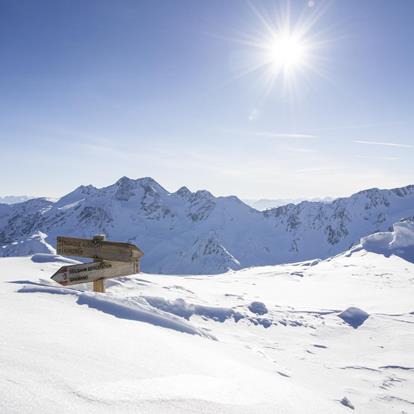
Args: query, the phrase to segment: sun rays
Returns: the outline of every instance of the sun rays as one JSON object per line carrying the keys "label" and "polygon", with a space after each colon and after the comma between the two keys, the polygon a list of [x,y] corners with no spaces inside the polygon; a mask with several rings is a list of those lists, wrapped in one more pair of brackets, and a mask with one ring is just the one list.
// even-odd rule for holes
{"label": "sun rays", "polygon": [[262,84],[265,98],[275,87],[290,95],[295,95],[301,86],[309,86],[311,75],[317,74],[322,75],[321,68],[323,61],[323,50],[328,41],[321,32],[316,30],[317,24],[324,12],[324,8],[307,7],[298,18],[293,18],[289,1],[285,2],[283,7],[271,14],[266,11],[260,10],[250,2],[250,8],[260,24],[255,33],[239,31],[237,37],[232,39],[242,46],[235,70],[234,79],[246,76],[253,73],[257,74]]}

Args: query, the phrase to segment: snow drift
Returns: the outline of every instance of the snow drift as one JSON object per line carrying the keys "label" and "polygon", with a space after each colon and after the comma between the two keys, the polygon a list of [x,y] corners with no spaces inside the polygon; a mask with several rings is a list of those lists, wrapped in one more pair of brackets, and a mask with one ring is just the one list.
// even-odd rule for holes
{"label": "snow drift", "polygon": [[394,224],[392,231],[386,232],[379,232],[368,236],[361,239],[361,244],[364,249],[371,252],[382,254],[386,256],[395,255],[403,258],[411,262],[414,262],[414,219],[408,219]]}

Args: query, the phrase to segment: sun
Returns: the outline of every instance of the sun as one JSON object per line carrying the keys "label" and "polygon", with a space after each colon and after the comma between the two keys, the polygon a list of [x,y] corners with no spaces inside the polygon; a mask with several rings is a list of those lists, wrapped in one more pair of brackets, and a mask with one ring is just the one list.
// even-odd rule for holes
{"label": "sun", "polygon": [[326,61],[325,50],[331,41],[325,37],[326,30],[322,31],[316,27],[325,10],[324,8],[309,7],[298,16],[296,16],[300,10],[296,10],[296,14],[291,10],[290,2],[286,1],[285,6],[273,14],[267,14],[265,10],[259,11],[253,3],[248,3],[259,24],[254,31],[238,31],[238,36],[234,39],[245,47],[241,51],[238,66],[235,70],[235,79],[255,73],[260,75],[256,78],[262,82],[261,100],[267,97],[274,89],[292,96],[303,92],[305,88],[312,85],[312,75],[316,74],[325,78],[323,66]]}
{"label": "sun", "polygon": [[306,65],[308,50],[307,42],[299,36],[287,30],[284,32],[275,33],[268,45],[264,46],[267,51],[267,59],[269,64],[272,65],[275,71],[279,71],[281,70],[287,75],[291,72],[300,68]]}

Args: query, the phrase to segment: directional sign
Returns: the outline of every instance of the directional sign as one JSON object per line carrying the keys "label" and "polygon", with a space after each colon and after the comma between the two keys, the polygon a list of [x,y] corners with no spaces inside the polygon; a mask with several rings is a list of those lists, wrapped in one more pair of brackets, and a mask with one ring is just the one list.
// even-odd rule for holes
{"label": "directional sign", "polygon": [[61,267],[51,278],[56,282],[64,286],[83,283],[93,282],[102,279],[131,275],[139,272],[139,265],[137,261],[131,262],[98,261],[89,263],[66,266]]}
{"label": "directional sign", "polygon": [[64,286],[89,282],[93,282],[93,288],[95,292],[105,292],[104,279],[109,278],[131,275],[139,272],[139,259],[143,256],[143,252],[135,245],[128,243],[106,241],[104,235],[96,235],[91,239],[87,239],[68,237],[57,237],[57,254],[68,256],[86,257],[94,259],[94,262],[61,267],[51,278],[58,283]]}
{"label": "directional sign", "polygon": [[57,254],[67,256],[87,257],[101,260],[105,260],[123,262],[131,262],[139,260],[143,256],[143,252],[136,246],[130,243],[126,243],[107,241],[98,238],[90,239],[86,239],[67,237],[57,237]]}

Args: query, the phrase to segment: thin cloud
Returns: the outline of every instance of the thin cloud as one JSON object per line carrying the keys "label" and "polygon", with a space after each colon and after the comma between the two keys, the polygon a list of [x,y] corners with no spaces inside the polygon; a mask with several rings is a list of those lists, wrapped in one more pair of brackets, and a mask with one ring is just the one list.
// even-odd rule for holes
{"label": "thin cloud", "polygon": [[338,131],[351,129],[374,128],[385,127],[401,125],[406,125],[406,122],[390,122],[386,123],[374,123],[370,124],[348,125],[344,125],[335,127],[315,128],[310,129],[310,131],[314,132],[333,131]]}
{"label": "thin cloud", "polygon": [[396,143],[392,142],[383,142],[373,141],[357,140],[352,141],[355,143],[369,145],[375,145],[386,146],[404,148],[413,148],[413,146],[412,145]]}
{"label": "thin cloud", "polygon": [[223,132],[227,133],[240,135],[251,136],[262,137],[267,138],[290,139],[307,139],[311,138],[312,139],[317,138],[317,136],[312,134],[302,133],[277,132],[265,131],[252,131],[230,130],[226,130]]}
{"label": "thin cloud", "polygon": [[290,147],[285,149],[290,152],[303,153],[315,153],[320,152],[314,149],[308,148],[298,148]]}
{"label": "thin cloud", "polygon": [[294,171],[297,174],[320,173],[331,172],[343,171],[348,169],[346,168],[340,168],[320,167],[310,167],[312,168],[307,168],[301,169]]}
{"label": "thin cloud", "polygon": [[358,155],[355,157],[362,159],[382,160],[389,161],[394,161],[400,159],[396,157],[378,156],[370,156],[362,155]]}
{"label": "thin cloud", "polygon": [[274,138],[317,138],[316,135],[308,134],[288,133],[282,133],[262,132],[257,132],[253,134],[256,136],[260,136]]}

